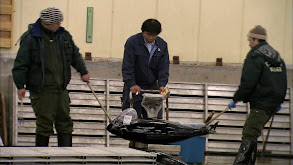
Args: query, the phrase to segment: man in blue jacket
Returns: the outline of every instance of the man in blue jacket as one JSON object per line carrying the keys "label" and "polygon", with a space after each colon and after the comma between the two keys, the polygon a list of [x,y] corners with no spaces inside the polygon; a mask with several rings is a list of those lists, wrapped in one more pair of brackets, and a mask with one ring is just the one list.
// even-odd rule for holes
{"label": "man in blue jacket", "polygon": [[[169,56],[167,44],[163,39],[158,36],[161,31],[161,25],[159,21],[155,19],[148,19],[143,23],[141,28],[142,32],[129,37],[125,44],[124,55],[122,67],[122,70],[124,85],[122,101],[122,110],[130,107],[129,94],[131,90],[133,97],[133,107],[137,112],[139,118],[147,118],[146,112],[141,105],[142,100],[141,89],[160,89],[162,92],[168,82],[169,72]],[[162,111],[158,116],[161,116]]]}
{"label": "man in blue jacket", "polygon": [[248,37],[249,45],[251,49],[247,55],[244,64],[242,72],[241,83],[238,90],[236,92],[233,99],[228,106],[230,109],[235,108],[237,102],[241,101],[250,103],[250,113],[243,128],[242,135],[242,142],[235,160],[234,165],[251,165],[255,164],[257,148],[257,139],[260,135],[265,125],[269,120],[280,108],[285,98],[287,87],[286,67],[284,62],[279,53],[266,42],[267,36],[266,30],[262,26],[258,25],[249,31]]}
{"label": "man in blue jacket", "polygon": [[70,114],[70,99],[66,88],[71,79],[71,66],[73,66],[80,74],[82,81],[89,83],[89,75],[86,67],[78,48],[75,44],[70,33],[60,26],[63,19],[63,14],[58,8],[50,7],[41,11],[40,18],[33,24],[29,25],[29,29],[22,35],[19,48],[12,71],[14,82],[17,88],[17,93],[20,100],[24,97],[26,90],[29,90],[31,103],[36,117],[36,146],[48,146],[49,138],[53,133],[53,126],[54,124],[58,135],[58,146],[72,146],[72,141],[73,123]]}

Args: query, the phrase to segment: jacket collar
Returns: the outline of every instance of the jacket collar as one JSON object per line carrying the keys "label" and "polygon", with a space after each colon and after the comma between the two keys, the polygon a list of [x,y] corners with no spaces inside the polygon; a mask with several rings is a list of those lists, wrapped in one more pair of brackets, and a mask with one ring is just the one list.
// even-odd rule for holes
{"label": "jacket collar", "polygon": [[[31,32],[33,37],[43,37],[41,31],[41,22],[40,18],[33,24],[32,28],[32,32]],[[62,33],[63,33],[65,29],[62,27],[60,27],[56,32],[57,34]]]}

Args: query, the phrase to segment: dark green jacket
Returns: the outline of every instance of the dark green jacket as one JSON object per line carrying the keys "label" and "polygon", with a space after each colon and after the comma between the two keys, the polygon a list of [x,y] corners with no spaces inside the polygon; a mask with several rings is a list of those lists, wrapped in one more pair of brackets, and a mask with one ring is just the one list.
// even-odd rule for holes
{"label": "dark green jacket", "polygon": [[[17,88],[20,89],[24,88],[26,85],[26,89],[31,90],[36,92],[40,92],[44,85],[46,62],[46,52],[43,38],[40,27],[40,19],[38,19],[35,24],[30,25],[28,30],[22,35],[20,43],[20,47],[17,54],[12,71],[14,82]],[[66,88],[71,78],[71,70],[70,66],[73,66],[82,76],[88,73],[84,62],[80,53],[79,52],[79,48],[75,45],[69,32],[62,27],[57,30],[57,35],[59,42],[59,50],[62,57],[63,67],[63,83],[62,87]]]}
{"label": "dark green jacket", "polygon": [[257,45],[251,49],[246,58],[244,64],[242,72],[241,83],[237,91],[234,96],[233,101],[237,101],[250,102],[251,108],[257,108],[265,110],[275,110],[284,100],[286,95],[287,85],[286,67],[284,62],[277,51],[272,48],[267,42],[262,42]]}

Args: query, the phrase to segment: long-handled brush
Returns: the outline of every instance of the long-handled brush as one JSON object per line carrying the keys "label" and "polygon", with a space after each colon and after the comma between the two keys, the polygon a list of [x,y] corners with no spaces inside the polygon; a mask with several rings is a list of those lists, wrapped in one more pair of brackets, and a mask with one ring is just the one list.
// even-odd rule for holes
{"label": "long-handled brush", "polygon": [[210,121],[215,113],[213,110],[212,112],[207,118],[204,123],[206,123]]}
{"label": "long-handled brush", "polygon": [[206,125],[210,124],[212,122],[224,113],[230,109],[228,107],[223,110],[217,115],[215,117],[211,119],[207,122],[204,124]]}

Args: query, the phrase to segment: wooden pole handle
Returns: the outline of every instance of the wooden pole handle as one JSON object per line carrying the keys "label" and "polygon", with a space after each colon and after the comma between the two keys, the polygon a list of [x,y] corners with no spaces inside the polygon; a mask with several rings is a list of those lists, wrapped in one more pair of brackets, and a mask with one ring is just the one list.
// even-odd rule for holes
{"label": "wooden pole handle", "polygon": [[204,125],[206,125],[210,124],[212,122],[220,116],[225,112],[230,109],[228,107],[226,108],[222,111],[220,112],[222,113],[220,113],[213,118]]}
{"label": "wooden pole handle", "polygon": [[166,120],[169,120],[169,105],[168,96],[166,99]]}
{"label": "wooden pole handle", "polygon": [[212,113],[209,115],[204,123],[206,123],[210,121],[215,113],[213,110]]}
{"label": "wooden pole handle", "polygon": [[105,109],[103,105],[98,98],[94,91],[89,83],[87,83],[88,87],[90,88],[96,99],[99,103],[104,112],[106,116],[109,120],[111,123],[112,121],[110,117]]}
{"label": "wooden pole handle", "polygon": [[265,152],[266,144],[267,143],[270,132],[274,118],[274,116],[272,116],[272,117],[269,128],[267,133],[266,138],[263,144],[263,152]]}
{"label": "wooden pole handle", "polygon": [[151,90],[141,89],[141,92],[145,92],[156,93],[160,93],[162,91],[158,90]]}

